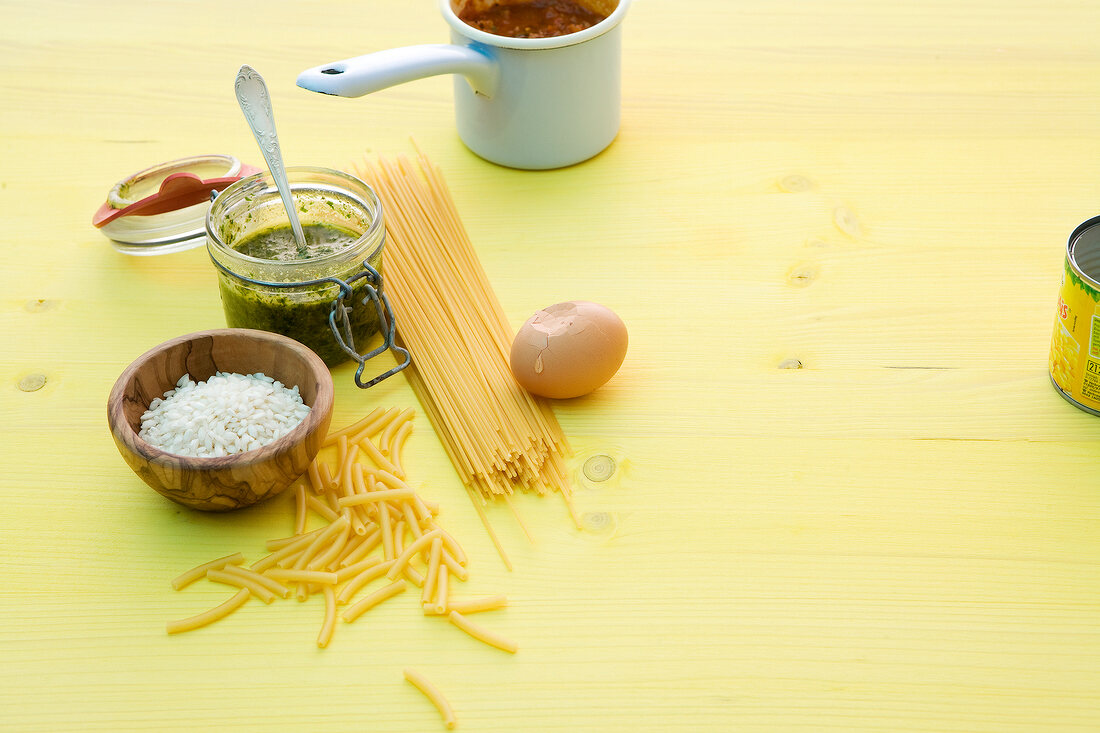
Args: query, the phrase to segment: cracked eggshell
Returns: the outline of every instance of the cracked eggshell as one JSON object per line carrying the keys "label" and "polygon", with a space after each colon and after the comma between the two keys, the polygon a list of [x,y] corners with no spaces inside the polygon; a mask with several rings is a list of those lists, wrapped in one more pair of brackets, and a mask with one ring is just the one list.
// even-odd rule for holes
{"label": "cracked eggshell", "polygon": [[618,370],[624,359],[628,344],[627,330],[622,320],[610,308],[588,301],[570,301],[553,305],[539,311],[526,321],[516,334],[510,353],[511,371],[519,384],[532,393],[550,398],[563,399],[585,395],[605,384]]}

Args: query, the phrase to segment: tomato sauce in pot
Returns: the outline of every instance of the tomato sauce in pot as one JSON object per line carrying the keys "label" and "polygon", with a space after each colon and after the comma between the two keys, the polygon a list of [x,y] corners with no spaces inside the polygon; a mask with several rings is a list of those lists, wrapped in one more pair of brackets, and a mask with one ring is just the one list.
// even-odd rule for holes
{"label": "tomato sauce in pot", "polygon": [[497,3],[483,9],[468,7],[459,14],[460,19],[472,27],[491,34],[515,38],[541,38],[561,36],[581,31],[602,21],[606,16],[589,9],[572,0],[529,0]]}

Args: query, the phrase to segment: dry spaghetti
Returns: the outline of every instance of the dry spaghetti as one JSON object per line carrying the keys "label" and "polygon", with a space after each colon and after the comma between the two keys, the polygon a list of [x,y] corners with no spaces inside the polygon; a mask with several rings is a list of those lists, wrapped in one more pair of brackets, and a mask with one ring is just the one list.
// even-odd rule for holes
{"label": "dry spaghetti", "polygon": [[466,232],[450,192],[438,168],[421,154],[414,165],[407,157],[368,160],[353,166],[355,173],[373,188],[383,202],[387,222],[386,283],[395,314],[398,338],[412,355],[412,366],[405,373],[467,489],[481,501],[475,503],[499,551],[504,554],[480,506],[488,496],[510,496],[517,487],[543,493],[559,491],[569,505],[570,489],[563,459],[570,454],[568,443],[547,402],[526,392],[515,381],[507,364],[513,333]]}

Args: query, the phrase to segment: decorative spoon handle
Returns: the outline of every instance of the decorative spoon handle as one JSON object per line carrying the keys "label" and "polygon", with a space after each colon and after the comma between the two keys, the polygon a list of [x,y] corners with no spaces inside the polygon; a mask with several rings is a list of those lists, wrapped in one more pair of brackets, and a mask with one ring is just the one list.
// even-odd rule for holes
{"label": "decorative spoon handle", "polygon": [[285,168],[277,135],[273,111],[267,87],[261,75],[248,65],[242,65],[235,79],[235,91],[237,99],[268,166],[286,209],[297,245],[303,249],[306,245],[303,231],[298,218]]}

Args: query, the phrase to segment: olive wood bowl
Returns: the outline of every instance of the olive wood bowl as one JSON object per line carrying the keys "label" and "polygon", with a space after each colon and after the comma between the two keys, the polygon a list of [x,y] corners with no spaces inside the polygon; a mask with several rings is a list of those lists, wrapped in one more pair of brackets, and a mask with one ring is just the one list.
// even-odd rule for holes
{"label": "olive wood bowl", "polygon": [[[227,328],[189,334],[167,341],[139,357],[119,376],[108,399],[107,414],[112,436],[124,460],[143,481],[169,499],[192,508],[209,511],[225,511],[248,506],[279,494],[304,473],[319,451],[329,428],[334,399],[333,377],[321,359],[305,345],[284,336],[259,330]],[[165,452],[139,437],[141,419],[152,400],[175,388],[178,380],[186,373],[195,381],[205,380],[219,371],[249,374],[260,372],[290,387],[298,386],[301,397],[311,409],[306,418],[286,435],[260,448],[223,457],[187,457]]]}

